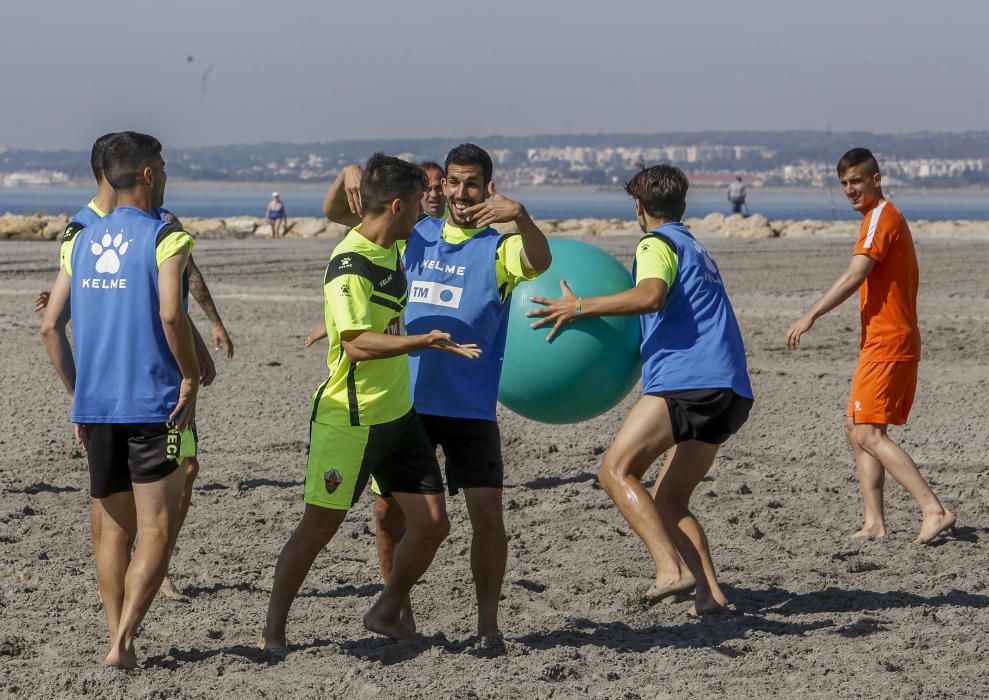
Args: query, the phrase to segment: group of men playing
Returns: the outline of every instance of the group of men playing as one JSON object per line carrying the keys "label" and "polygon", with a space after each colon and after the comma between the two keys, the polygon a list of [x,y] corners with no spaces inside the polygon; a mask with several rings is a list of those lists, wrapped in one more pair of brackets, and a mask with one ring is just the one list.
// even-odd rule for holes
{"label": "group of men playing", "polygon": [[[477,643],[494,654],[503,646],[497,612],[508,555],[502,504],[504,469],[495,407],[512,290],[550,268],[551,246],[524,206],[496,191],[490,155],[476,145],[462,144],[448,152],[445,162],[416,165],[381,153],[343,170],[327,192],[323,213],[351,229],[332,252],[323,278],[324,320],[312,328],[306,346],[326,338],[328,376],[312,396],[304,514],[279,555],[260,646],[278,655],[287,652],[286,627],[289,609],[319,552],[326,547],[370,480],[375,497],[377,548],[385,587],[363,619],[367,629],[400,640],[417,634],[410,594],[450,529],[436,448],[444,450],[446,489],[452,497],[463,490],[473,532],[470,561],[477,593]],[[191,290],[213,323],[213,344],[234,350],[191,255],[195,241],[162,206],[166,180],[160,142],[144,134],[123,131],[97,140],[92,153],[99,194],[66,228],[55,285],[37,301],[46,310],[41,332],[50,357],[72,400],[72,424],[88,455],[93,503],[92,527],[99,588],[111,637],[108,665],[134,667],[136,629],[163,583],[198,469],[194,428],[197,392],[216,375],[207,347],[187,315],[187,294]],[[641,318],[642,393],[603,458],[601,484],[648,548],[657,573],[644,598],[651,603],[694,590],[694,614],[717,614],[728,610],[703,529],[688,507],[691,494],[710,468],[720,446],[746,422],[753,402],[741,333],[716,262],[682,223],[689,183],[678,167],[659,165],[640,171],[625,185],[644,235],[635,248],[632,289],[605,297],[579,297],[581,279],[562,284],[559,299],[534,298],[533,328],[551,325],[549,340],[586,316],[637,315]],[[906,421],[916,381],[920,342],[916,326],[917,265],[908,227],[882,193],[878,165],[870,152],[856,148],[840,160],[837,171],[853,207],[865,217],[851,267],[787,334],[792,347],[819,317],[862,288],[863,346],[849,404],[847,429],[865,499],[865,525],[858,535],[883,536],[882,477],[887,470],[916,498],[924,514],[918,541],[929,542],[954,523],[906,453],[888,438],[886,426]],[[669,454],[650,492],[641,479],[662,454]],[[491,226],[511,223],[519,232],[503,235]],[[70,318],[74,328],[71,348],[65,331]]]}

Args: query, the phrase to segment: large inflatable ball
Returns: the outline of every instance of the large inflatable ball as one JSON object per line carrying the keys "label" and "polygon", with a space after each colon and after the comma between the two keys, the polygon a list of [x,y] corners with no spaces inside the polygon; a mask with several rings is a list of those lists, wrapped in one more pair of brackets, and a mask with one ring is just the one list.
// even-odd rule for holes
{"label": "large inflatable ball", "polygon": [[513,292],[503,369],[498,398],[505,407],[527,418],[545,423],[562,424],[580,422],[602,414],[620,402],[636,384],[640,374],[640,330],[638,317],[612,317],[580,318],[562,328],[552,342],[546,341],[551,325],[533,331],[530,324],[539,319],[527,317],[525,313],[540,306],[530,301],[533,296],[554,299],[561,297],[560,279],[564,279],[578,297],[587,297],[614,294],[631,288],[633,279],[627,269],[611,255],[590,244],[569,240],[554,240],[550,243],[553,259],[551,267],[535,280],[520,284]]}

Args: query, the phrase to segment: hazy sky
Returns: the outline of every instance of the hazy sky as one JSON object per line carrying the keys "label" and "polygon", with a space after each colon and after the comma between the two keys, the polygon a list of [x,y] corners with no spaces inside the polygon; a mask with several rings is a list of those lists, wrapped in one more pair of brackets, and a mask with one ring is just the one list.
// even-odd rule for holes
{"label": "hazy sky", "polygon": [[[447,2],[412,1],[232,0],[12,0],[3,4],[0,50],[0,144],[20,148],[88,148],[95,137],[107,131],[133,129],[153,133],[169,146],[427,136],[451,137],[580,132],[645,132],[714,129],[823,129],[829,121],[836,131],[980,130],[989,128],[986,29],[989,24],[989,5],[981,1],[774,0],[664,3],[658,0]],[[201,89],[202,75],[210,65],[205,92]]]}

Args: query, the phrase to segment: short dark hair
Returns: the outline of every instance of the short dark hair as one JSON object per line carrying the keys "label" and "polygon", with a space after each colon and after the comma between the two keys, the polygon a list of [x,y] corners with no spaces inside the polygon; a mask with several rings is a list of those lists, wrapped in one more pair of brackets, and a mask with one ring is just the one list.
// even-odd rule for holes
{"label": "short dark hair", "polygon": [[445,160],[445,167],[448,171],[450,164],[459,165],[478,165],[481,167],[485,186],[491,181],[493,176],[493,164],[490,156],[485,150],[474,144],[467,143],[456,146],[448,153]]}
{"label": "short dark hair", "polygon": [[689,186],[688,178],[678,167],[664,164],[643,169],[631,178],[625,185],[625,191],[631,196],[641,202],[646,213],[653,217],[676,221],[681,219],[686,209],[686,196]]}
{"label": "short dark hair", "polygon": [[438,163],[434,161],[427,160],[419,163],[419,167],[424,171],[428,173],[428,171],[433,170],[438,171],[441,175],[445,175],[444,168]]}
{"label": "short dark hair", "polygon": [[867,165],[868,174],[873,175],[880,172],[878,162],[873,154],[869,149],[857,147],[850,150],[845,153],[838,162],[837,167],[837,174],[839,178],[842,177],[846,170],[863,164]]}
{"label": "short dark hair", "polygon": [[367,162],[360,189],[361,201],[364,211],[371,214],[382,214],[394,199],[407,197],[418,188],[424,191],[427,185],[426,173],[417,165],[379,152],[374,154]]}
{"label": "short dark hair", "polygon": [[162,144],[157,139],[149,135],[131,131],[126,131],[110,135],[102,155],[102,166],[104,175],[115,191],[129,190],[136,187],[141,169],[161,159]]}
{"label": "short dark hair", "polygon": [[98,185],[103,176],[103,168],[102,159],[106,144],[115,133],[111,132],[100,137],[94,142],[91,152],[91,165],[92,171]]}

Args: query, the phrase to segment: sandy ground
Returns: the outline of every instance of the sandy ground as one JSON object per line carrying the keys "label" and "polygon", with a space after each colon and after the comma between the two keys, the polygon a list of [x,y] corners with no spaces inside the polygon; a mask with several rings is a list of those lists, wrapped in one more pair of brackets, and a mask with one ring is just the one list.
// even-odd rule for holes
{"label": "sandy ground", "polygon": [[[637,601],[653,574],[645,549],[595,482],[599,460],[635,396],[605,416],[576,427],[550,427],[503,414],[510,558],[501,609],[508,654],[487,659],[467,644],[474,626],[474,596],[468,561],[470,530],[462,497],[449,502],[453,531],[413,596],[429,645],[396,644],[365,632],[360,619],[380,589],[368,493],[316,564],[289,619],[293,653],[276,665],[252,648],[265,611],[275,557],[301,514],[310,393],[325,374],[324,356],[301,346],[308,327],[320,314],[319,288],[330,241],[206,241],[196,251],[238,347],[234,361],[218,360],[220,379],[201,395],[202,472],[172,570],[189,603],[157,599],[139,634],[140,670],[127,673],[102,668],[107,642],[87,533],[88,481],[85,460],[71,439],[67,404],[39,341],[32,296],[54,277],[55,244],[11,243],[0,246],[0,333],[4,356],[0,399],[0,694],[21,697],[574,697],[989,697],[985,660],[989,627],[989,461],[986,455],[989,336],[988,243],[938,240],[920,242],[924,359],[911,425],[893,431],[960,519],[955,535],[930,548],[913,545],[919,514],[901,487],[888,485],[888,539],[864,543],[848,537],[860,524],[860,496],[841,425],[858,336],[856,305],[850,302],[814,328],[798,352],[783,349],[784,329],[846,265],[852,240],[711,241],[745,334],[757,400],[750,422],[725,447],[694,501],[737,616],[699,621],[688,618],[685,600],[645,609]],[[616,237],[598,241],[628,264],[635,237]]]}

